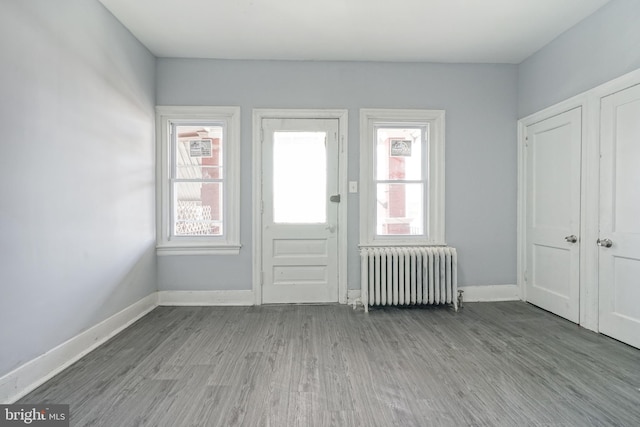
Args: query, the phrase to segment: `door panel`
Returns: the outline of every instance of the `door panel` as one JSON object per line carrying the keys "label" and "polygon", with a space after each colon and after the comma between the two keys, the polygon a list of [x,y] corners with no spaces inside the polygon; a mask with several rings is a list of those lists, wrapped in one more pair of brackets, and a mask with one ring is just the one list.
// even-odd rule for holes
{"label": "door panel", "polygon": [[[527,206],[526,229],[526,261],[525,276],[527,301],[575,322],[579,322],[579,256],[581,135],[581,108],[577,108],[526,127],[526,202]],[[575,236],[575,242],[570,240]]]}
{"label": "door panel", "polygon": [[571,264],[570,252],[564,248],[550,247],[538,244],[532,245],[533,254],[532,255],[533,276],[534,280],[532,281],[538,290],[548,293],[550,298],[567,298],[571,293],[570,286],[571,282],[570,271],[567,267]]}
{"label": "door panel", "polygon": [[[603,98],[601,106],[601,131],[600,146],[601,150],[600,173],[600,238],[602,242],[599,251],[599,330],[603,333],[640,348],[640,84]],[[612,244],[608,248],[605,239],[609,239]]]}
{"label": "door panel", "polygon": [[262,119],[263,139],[263,199],[263,284],[262,289],[263,303],[305,303],[338,301],[338,260],[337,256],[338,204],[330,200],[330,196],[338,193],[338,119]]}

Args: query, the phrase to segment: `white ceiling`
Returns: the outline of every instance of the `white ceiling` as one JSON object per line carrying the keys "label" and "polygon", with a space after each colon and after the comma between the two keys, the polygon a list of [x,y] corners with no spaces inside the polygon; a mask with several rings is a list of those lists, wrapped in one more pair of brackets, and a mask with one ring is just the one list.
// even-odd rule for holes
{"label": "white ceiling", "polygon": [[227,59],[326,60],[507,63],[519,63],[565,31],[611,0],[100,0],[132,33],[158,57],[218,58]]}

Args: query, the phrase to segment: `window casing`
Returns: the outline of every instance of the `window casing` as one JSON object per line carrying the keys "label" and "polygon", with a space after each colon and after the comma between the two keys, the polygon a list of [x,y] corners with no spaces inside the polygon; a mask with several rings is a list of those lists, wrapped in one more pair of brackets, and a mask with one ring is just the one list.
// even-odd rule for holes
{"label": "window casing", "polygon": [[239,107],[157,107],[158,139],[158,214],[157,249],[158,255],[203,254],[238,254],[240,249],[239,234],[240,112]]}
{"label": "window casing", "polygon": [[444,110],[400,110],[362,109],[360,115],[361,122],[360,203],[360,242],[362,246],[427,245],[446,245],[444,236]]}

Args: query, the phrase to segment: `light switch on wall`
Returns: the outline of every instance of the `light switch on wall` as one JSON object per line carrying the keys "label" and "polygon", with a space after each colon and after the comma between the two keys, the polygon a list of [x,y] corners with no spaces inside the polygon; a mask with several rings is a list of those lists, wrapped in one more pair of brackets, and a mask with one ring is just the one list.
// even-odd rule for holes
{"label": "light switch on wall", "polygon": [[358,191],[358,182],[356,181],[349,181],[349,187],[348,189],[349,193],[357,193]]}

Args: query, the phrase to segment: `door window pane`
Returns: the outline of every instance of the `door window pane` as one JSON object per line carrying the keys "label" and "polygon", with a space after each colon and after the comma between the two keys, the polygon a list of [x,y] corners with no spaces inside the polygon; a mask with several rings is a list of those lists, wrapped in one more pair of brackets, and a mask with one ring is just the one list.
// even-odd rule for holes
{"label": "door window pane", "polygon": [[223,202],[222,183],[179,182],[174,184],[174,235],[179,236],[218,236],[223,234],[222,223]]}
{"label": "door window pane", "polygon": [[422,164],[422,146],[424,128],[420,127],[416,127],[388,128],[382,127],[376,129],[376,156],[377,160],[376,175],[376,180],[421,180],[423,175]]}
{"label": "door window pane", "polygon": [[423,197],[424,185],[420,183],[413,184],[377,184],[377,235],[422,235],[424,232],[424,208]]}
{"label": "door window pane", "polygon": [[273,149],[273,219],[275,223],[325,223],[327,219],[327,171],[326,132],[274,132]]}

